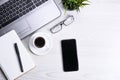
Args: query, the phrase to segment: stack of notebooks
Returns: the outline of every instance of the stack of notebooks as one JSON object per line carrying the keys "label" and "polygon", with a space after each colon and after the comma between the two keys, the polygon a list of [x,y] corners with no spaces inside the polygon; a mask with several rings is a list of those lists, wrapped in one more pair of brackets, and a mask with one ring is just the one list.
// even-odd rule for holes
{"label": "stack of notebooks", "polygon": [[0,38],[0,69],[4,76],[7,80],[13,80],[17,78],[25,73],[29,71],[35,67],[35,65],[29,54],[25,48],[17,34],[14,30],[11,31],[1,37]]}

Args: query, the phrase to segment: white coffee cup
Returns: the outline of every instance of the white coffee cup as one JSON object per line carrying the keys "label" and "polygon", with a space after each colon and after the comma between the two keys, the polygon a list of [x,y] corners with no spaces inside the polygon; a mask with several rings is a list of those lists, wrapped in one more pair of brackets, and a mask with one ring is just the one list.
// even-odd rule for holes
{"label": "white coffee cup", "polygon": [[32,52],[37,55],[43,55],[47,54],[51,47],[51,40],[50,35],[49,35],[46,33],[40,32],[36,32],[38,33],[33,34],[30,39],[29,43],[29,47]]}

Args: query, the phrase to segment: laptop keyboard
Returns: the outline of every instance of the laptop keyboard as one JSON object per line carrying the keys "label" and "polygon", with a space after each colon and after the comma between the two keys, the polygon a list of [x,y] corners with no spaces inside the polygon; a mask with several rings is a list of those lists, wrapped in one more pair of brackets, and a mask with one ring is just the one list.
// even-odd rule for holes
{"label": "laptop keyboard", "polygon": [[0,5],[0,29],[4,27],[12,22],[26,14],[34,9],[47,1],[49,0],[10,0],[4,3],[5,4]]}

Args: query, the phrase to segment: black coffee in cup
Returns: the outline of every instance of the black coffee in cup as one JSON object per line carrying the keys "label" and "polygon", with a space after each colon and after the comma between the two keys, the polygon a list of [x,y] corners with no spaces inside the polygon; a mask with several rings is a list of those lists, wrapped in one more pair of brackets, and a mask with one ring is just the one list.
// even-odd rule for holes
{"label": "black coffee in cup", "polygon": [[34,42],[35,46],[39,48],[40,48],[44,47],[45,43],[45,39],[42,37],[37,37]]}

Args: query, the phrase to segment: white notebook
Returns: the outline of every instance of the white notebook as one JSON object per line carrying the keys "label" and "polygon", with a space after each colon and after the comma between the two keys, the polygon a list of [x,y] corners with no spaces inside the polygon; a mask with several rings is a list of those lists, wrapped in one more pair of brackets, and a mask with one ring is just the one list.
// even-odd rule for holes
{"label": "white notebook", "polygon": [[[25,48],[17,34],[14,30],[11,31],[1,37],[0,38],[0,65],[1,65],[4,72],[8,78],[9,80],[13,80],[17,78],[23,74],[27,72],[33,68],[35,67],[35,65],[29,54]],[[20,55],[21,60],[23,67],[24,72],[21,72],[19,64],[17,57],[17,55],[15,51],[14,44],[15,43],[17,43]]]}

